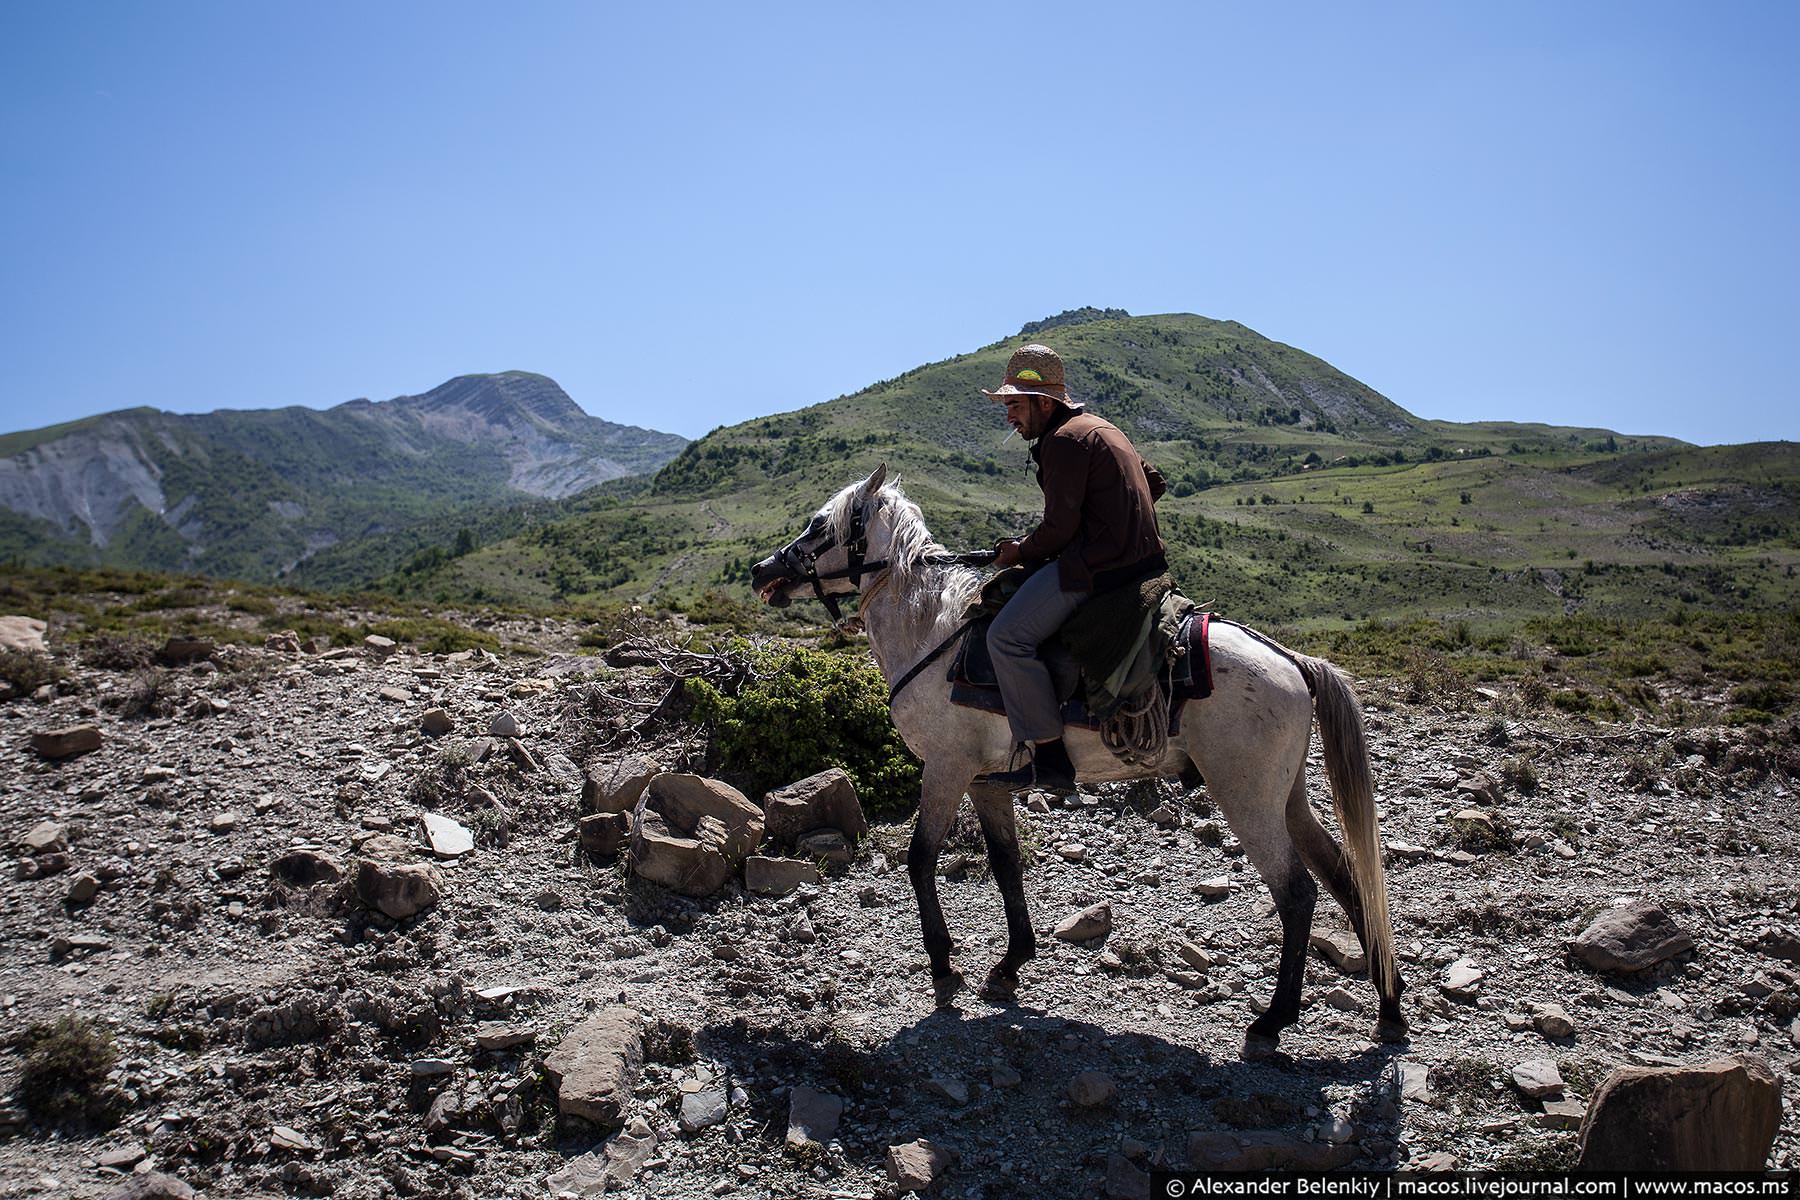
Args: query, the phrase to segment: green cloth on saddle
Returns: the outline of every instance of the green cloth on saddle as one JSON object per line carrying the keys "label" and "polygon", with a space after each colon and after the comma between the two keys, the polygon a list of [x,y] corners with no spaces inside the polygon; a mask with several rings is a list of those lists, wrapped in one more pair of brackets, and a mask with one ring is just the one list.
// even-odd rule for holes
{"label": "green cloth on saddle", "polygon": [[[1178,641],[1181,622],[1196,605],[1175,588],[1171,577],[1165,573],[1090,596],[1065,623],[1057,634],[1081,671],[1084,705],[1096,719],[1107,720],[1126,701],[1137,697],[1155,685]],[[995,616],[1037,567],[1020,566],[1005,568],[987,582],[968,616]]]}

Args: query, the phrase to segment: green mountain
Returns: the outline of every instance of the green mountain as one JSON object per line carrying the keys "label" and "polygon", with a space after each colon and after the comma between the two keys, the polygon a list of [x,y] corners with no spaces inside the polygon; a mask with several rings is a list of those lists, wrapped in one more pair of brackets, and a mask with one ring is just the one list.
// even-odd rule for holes
{"label": "green mountain", "polygon": [[1254,621],[1327,626],[1422,612],[1487,625],[1564,612],[1657,614],[1680,599],[1742,607],[1791,602],[1800,516],[1800,452],[1790,443],[1700,448],[1667,438],[1504,422],[1462,424],[1422,420],[1319,359],[1234,323],[1187,315],[1136,317],[1085,309],[1027,327],[1029,332],[802,410],[745,421],[689,444],[649,482],[560,501],[524,520],[504,538],[421,555],[379,581],[384,588],[419,598],[565,604],[574,601],[696,597],[713,590],[747,605],[746,568],[794,533],[826,496],[883,461],[899,474],[943,543],[972,548],[1029,528],[1041,507],[1025,451],[978,388],[998,382],[1009,353],[1028,340],[1045,340],[1062,353],[1075,395],[1125,430],[1174,485],[1159,509],[1177,576],[1189,593]]}
{"label": "green mountain", "polygon": [[105,564],[270,580],[338,542],[397,534],[454,511],[465,522],[490,509],[578,494],[606,481],[656,470],[687,444],[682,437],[599,420],[582,411],[550,378],[522,372],[457,377],[425,394],[378,402],[356,400],[328,409],[228,410],[185,416],[139,407],[0,438],[0,556],[33,563]]}

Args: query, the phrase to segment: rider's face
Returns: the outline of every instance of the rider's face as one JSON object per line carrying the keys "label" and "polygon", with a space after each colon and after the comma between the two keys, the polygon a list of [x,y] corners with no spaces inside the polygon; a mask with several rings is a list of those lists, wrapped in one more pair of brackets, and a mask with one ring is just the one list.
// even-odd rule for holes
{"label": "rider's face", "polygon": [[1018,431],[1021,436],[1028,440],[1036,439],[1042,434],[1046,425],[1054,402],[1042,396],[1014,394],[1007,397],[1005,401],[1006,418],[1009,424]]}

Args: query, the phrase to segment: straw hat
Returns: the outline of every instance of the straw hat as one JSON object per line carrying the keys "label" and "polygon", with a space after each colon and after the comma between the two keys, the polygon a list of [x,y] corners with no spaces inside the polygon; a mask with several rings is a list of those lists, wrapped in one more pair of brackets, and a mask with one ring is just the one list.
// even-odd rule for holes
{"label": "straw hat", "polygon": [[1015,395],[1033,395],[1047,397],[1069,407],[1076,407],[1067,395],[1063,365],[1059,356],[1047,346],[1034,343],[1020,348],[1009,358],[1003,384],[996,390],[981,389],[984,395],[1003,402],[1007,397]]}

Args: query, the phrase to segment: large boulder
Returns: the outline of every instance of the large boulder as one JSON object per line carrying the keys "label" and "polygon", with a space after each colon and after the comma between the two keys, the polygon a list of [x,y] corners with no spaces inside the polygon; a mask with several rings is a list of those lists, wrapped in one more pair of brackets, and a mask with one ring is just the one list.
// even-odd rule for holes
{"label": "large boulder", "polygon": [[405,920],[436,904],[441,896],[443,878],[436,866],[414,860],[414,847],[403,839],[390,836],[376,836],[363,843],[356,866],[354,888],[361,902],[395,920]]}
{"label": "large boulder", "polygon": [[544,1069],[556,1094],[560,1112],[609,1128],[620,1125],[644,1064],[643,1025],[637,1012],[627,1006],[607,1006],[571,1031],[545,1060]]}
{"label": "large boulder", "polygon": [[45,652],[48,648],[44,637],[48,627],[43,620],[17,615],[0,617],[0,650],[7,650],[27,652]]}
{"label": "large boulder", "polygon": [[1594,1093],[1581,1128],[1580,1171],[1761,1171],[1765,1166],[1781,1115],[1781,1085],[1767,1063],[1754,1056],[1742,1055],[1693,1066],[1656,1068],[1628,1067],[1614,1071]]}
{"label": "large boulder", "polygon": [[583,772],[582,804],[586,813],[628,813],[634,808],[650,780],[663,772],[662,766],[647,756],[636,754],[612,761],[597,759],[589,762]]}
{"label": "large boulder", "polygon": [[793,845],[800,836],[821,829],[837,830],[851,841],[858,841],[867,834],[868,824],[853,783],[843,770],[832,768],[765,794],[764,811],[768,839],[780,845]]}
{"label": "large boulder", "polygon": [[688,895],[705,896],[717,891],[736,871],[761,840],[763,832],[762,812],[736,789],[720,782],[689,774],[665,773],[655,776],[645,788],[633,813],[629,859],[633,870],[642,877]]}
{"label": "large boulder", "polygon": [[1660,906],[1648,901],[1641,901],[1610,909],[1598,917],[1580,934],[1568,943],[1569,953],[1597,971],[1629,974],[1646,970],[1678,954],[1694,949],[1694,940]]}

